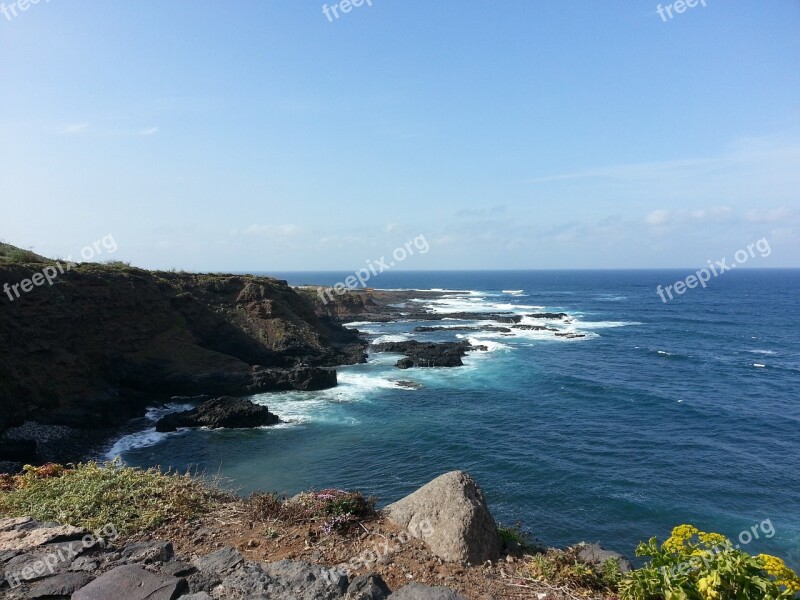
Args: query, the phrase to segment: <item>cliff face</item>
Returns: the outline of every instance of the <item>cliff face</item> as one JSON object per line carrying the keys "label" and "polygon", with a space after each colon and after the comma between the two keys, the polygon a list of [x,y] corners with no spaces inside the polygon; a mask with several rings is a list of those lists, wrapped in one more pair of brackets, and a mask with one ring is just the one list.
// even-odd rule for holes
{"label": "cliff face", "polygon": [[[316,315],[312,304],[282,281],[264,277],[151,272],[116,263],[78,265],[26,293],[0,291],[0,430],[27,419],[83,427],[113,426],[141,413],[147,403],[174,395],[213,394],[242,394],[285,389],[318,389],[335,385],[335,373],[320,368],[364,361],[364,347],[355,333]],[[15,249],[11,258],[6,245],[0,249],[0,284],[12,285],[33,277],[54,262]]]}

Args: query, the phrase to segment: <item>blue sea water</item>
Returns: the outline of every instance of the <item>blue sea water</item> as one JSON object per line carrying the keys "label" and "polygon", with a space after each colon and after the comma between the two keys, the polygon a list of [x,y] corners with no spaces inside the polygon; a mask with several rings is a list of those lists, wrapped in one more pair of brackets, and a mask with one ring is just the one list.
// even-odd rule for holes
{"label": "blue sea water", "polygon": [[[548,332],[490,333],[460,332],[414,333],[415,322],[356,324],[373,339],[469,339],[489,346],[489,352],[470,353],[463,368],[398,370],[393,367],[398,355],[374,354],[368,364],[339,369],[340,387],[325,392],[268,394],[253,397],[289,422],[274,428],[245,431],[196,431],[157,435],[152,429],[120,440],[111,451],[132,465],[194,468],[228,477],[241,493],[265,489],[292,494],[304,489],[336,486],[378,495],[383,503],[394,501],[447,470],[465,469],[481,483],[496,518],[507,525],[519,521],[538,538],[554,546],[596,540],[630,556],[638,542],[654,535],[665,538],[673,526],[686,522],[727,535],[751,551],[777,554],[800,567],[800,270],[742,270],[725,274],[664,304],[654,289],[685,278],[689,271],[387,272],[369,283],[376,288],[454,290],[443,302],[419,304],[438,311],[511,311],[523,315],[544,310],[568,312],[572,322],[558,326],[587,336],[574,339],[557,338]],[[334,284],[348,273],[285,273],[277,275],[293,284]],[[397,381],[413,381],[422,388],[403,388]],[[446,321],[426,325],[465,324]],[[769,527],[753,527],[769,519]]]}

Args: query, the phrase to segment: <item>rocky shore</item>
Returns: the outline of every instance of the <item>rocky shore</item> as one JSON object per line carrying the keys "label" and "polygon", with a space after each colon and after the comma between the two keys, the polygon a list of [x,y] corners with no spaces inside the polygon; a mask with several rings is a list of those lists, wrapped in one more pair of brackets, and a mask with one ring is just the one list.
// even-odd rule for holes
{"label": "rocky shore", "polygon": [[[336,385],[335,366],[364,362],[367,348],[355,330],[347,329],[326,314],[317,314],[313,303],[280,280],[245,275],[151,272],[121,263],[79,264],[59,276],[51,285],[37,287],[18,298],[0,295],[0,406],[0,466],[56,460],[67,462],[86,458],[131,419],[144,415],[145,408],[178,396],[241,396],[271,391],[327,389]],[[15,282],[30,279],[55,261],[5,245],[0,245],[0,281]]]}

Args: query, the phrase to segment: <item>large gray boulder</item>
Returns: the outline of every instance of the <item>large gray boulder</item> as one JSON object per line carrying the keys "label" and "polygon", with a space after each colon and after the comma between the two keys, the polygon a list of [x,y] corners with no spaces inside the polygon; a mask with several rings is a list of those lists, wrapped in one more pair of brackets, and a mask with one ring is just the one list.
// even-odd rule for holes
{"label": "large gray boulder", "polygon": [[446,561],[475,564],[498,559],[501,551],[501,543],[495,522],[489,511],[482,491],[476,482],[465,472],[454,471],[440,476],[410,495],[386,507],[384,513],[390,521],[408,529],[412,536],[422,539],[436,556]]}

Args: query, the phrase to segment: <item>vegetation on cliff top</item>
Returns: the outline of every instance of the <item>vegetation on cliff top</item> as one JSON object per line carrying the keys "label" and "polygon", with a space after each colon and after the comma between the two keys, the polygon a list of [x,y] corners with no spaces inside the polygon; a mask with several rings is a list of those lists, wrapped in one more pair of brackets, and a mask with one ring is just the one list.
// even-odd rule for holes
{"label": "vegetation on cliff top", "polygon": [[123,466],[118,463],[100,464],[92,462],[68,467],[52,464],[39,467],[26,466],[24,472],[18,475],[0,475],[0,515],[13,516],[30,516],[41,521],[52,521],[83,527],[95,531],[111,523],[121,535],[148,531],[171,519],[190,519],[208,511],[218,502],[225,499],[226,495],[197,478],[172,472],[164,473],[154,468],[145,470]]}
{"label": "vegetation on cliff top", "polygon": [[[96,530],[111,524],[123,535],[146,533],[171,520],[193,520],[226,502],[243,502],[253,522],[289,524],[315,524],[323,534],[354,532],[360,523],[377,517],[374,498],[365,498],[360,493],[332,490],[307,492],[288,499],[272,494],[255,494],[246,500],[239,501],[200,479],[187,475],[126,467],[116,463],[87,463],[67,467],[51,464],[40,467],[26,467],[23,474],[0,476],[0,516],[31,516],[42,521],[55,521]],[[703,532],[690,525],[681,525],[673,530],[671,537],[660,545],[655,537],[637,547],[637,555],[650,559],[641,568],[622,574],[618,558],[600,565],[588,564],[580,559],[580,546],[565,549],[529,550],[516,574],[519,587],[528,587],[525,582],[548,585],[562,597],[601,595],[630,600],[787,600],[800,597],[800,578],[779,558],[767,555],[751,556],[736,547],[724,535]]]}

